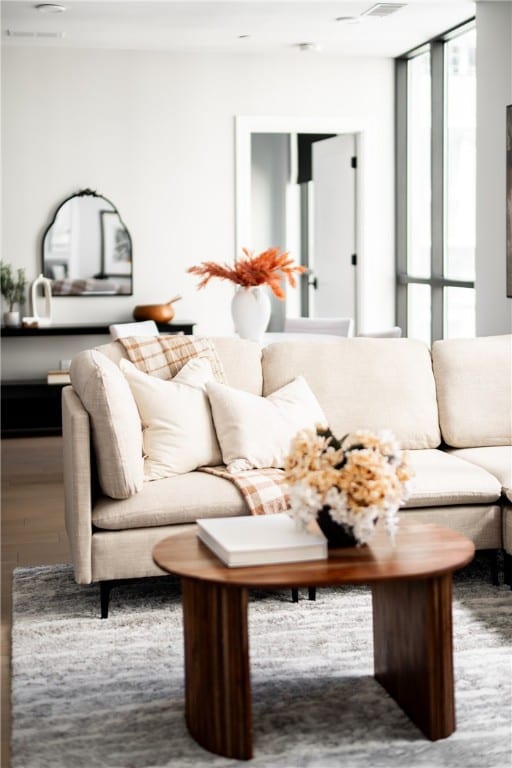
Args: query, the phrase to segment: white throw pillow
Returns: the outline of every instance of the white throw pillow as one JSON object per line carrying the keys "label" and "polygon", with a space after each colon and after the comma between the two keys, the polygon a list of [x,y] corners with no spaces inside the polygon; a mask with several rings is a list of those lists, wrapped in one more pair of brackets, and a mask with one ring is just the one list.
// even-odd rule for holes
{"label": "white throw pillow", "polygon": [[172,380],[163,380],[140,371],[130,361],[122,360],[120,366],[127,380],[138,408],[143,427],[144,479],[148,481],[185,473],[203,466],[222,464],[222,459],[213,423],[209,401],[205,391],[206,381],[214,379],[210,362],[204,358],[195,358],[187,363]]}
{"label": "white throw pillow", "polygon": [[318,424],[327,425],[327,420],[319,403],[304,378],[300,376],[267,397],[260,397],[211,380],[205,385],[211,405],[218,440],[221,448],[223,460],[229,471],[234,473],[253,468],[283,467],[285,458],[289,451],[291,442],[299,430],[306,428],[313,428]]}

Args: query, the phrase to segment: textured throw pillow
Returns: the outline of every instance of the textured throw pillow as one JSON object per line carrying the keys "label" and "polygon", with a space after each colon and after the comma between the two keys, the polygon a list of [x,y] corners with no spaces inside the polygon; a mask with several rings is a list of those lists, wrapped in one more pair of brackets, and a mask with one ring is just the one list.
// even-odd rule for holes
{"label": "textured throw pillow", "polygon": [[300,376],[267,397],[261,397],[212,381],[206,383],[206,390],[210,401],[217,437],[221,448],[223,460],[230,472],[234,473],[253,468],[283,467],[285,458],[289,450],[291,441],[298,431],[305,428],[313,428],[318,424],[327,424],[327,420],[318,401],[304,378]]}
{"label": "textured throw pillow", "polygon": [[124,348],[129,359],[139,370],[165,380],[173,378],[191,358],[205,358],[209,360],[216,380],[226,384],[226,378],[225,373],[214,344],[209,338],[183,335],[166,335],[154,337],[124,337],[117,340]]}
{"label": "textured throw pillow", "polygon": [[204,389],[206,382],[214,378],[209,360],[197,358],[188,362],[172,381],[166,381],[139,371],[130,361],[122,360],[119,365],[126,378],[138,408],[143,428],[144,480],[154,480],[188,472],[203,466],[222,464],[222,460],[214,428],[209,401]]}

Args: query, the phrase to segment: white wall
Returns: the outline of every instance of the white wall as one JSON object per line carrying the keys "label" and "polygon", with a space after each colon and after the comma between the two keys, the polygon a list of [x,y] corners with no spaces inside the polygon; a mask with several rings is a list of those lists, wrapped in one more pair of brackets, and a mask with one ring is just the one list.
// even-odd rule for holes
{"label": "white wall", "polygon": [[476,331],[478,336],[500,334],[512,331],[512,299],[506,297],[506,199],[505,195],[506,163],[506,105],[512,103],[512,2],[486,2],[477,4],[477,190],[476,212]]}
{"label": "white wall", "polygon": [[116,321],[129,320],[135,304],[165,301],[178,292],[185,298],[176,306],[177,318],[197,321],[197,333],[232,333],[230,313],[231,285],[217,280],[198,293],[195,280],[185,269],[204,260],[229,261],[235,257],[234,120],[236,115],[340,116],[365,127],[365,217],[369,228],[364,250],[367,290],[363,304],[369,316],[364,323],[375,328],[393,324],[394,217],[393,98],[393,60],[354,59],[297,53],[281,56],[183,55],[149,52],[36,49],[4,47],[2,72],[3,214],[2,257],[16,267],[25,267],[31,280],[40,272],[40,238],[58,202],[75,191],[88,186],[114,201],[132,235],[134,256],[134,297],[55,298],[55,322]]}

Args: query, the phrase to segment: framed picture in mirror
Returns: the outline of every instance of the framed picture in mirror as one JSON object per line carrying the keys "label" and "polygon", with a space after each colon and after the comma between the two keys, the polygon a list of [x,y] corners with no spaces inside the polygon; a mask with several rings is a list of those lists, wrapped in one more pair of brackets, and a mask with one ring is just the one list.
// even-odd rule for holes
{"label": "framed picture in mirror", "polygon": [[131,248],[130,237],[117,212],[113,211],[105,211],[100,211],[101,225],[101,234],[102,274],[106,277],[113,277],[130,275],[132,267],[131,260]]}
{"label": "framed picture in mirror", "polygon": [[512,298],[512,105],[508,105],[506,109],[506,293],[507,297]]}

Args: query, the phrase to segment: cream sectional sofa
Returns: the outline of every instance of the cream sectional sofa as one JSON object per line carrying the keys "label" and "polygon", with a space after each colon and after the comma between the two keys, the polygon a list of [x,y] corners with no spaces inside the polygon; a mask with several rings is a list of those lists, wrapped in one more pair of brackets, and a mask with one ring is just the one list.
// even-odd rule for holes
{"label": "cream sectional sofa", "polygon": [[[512,414],[511,398],[512,336],[494,337],[438,341],[431,351],[423,342],[407,339],[350,338],[320,343],[306,340],[279,342],[262,348],[253,342],[227,337],[211,339],[230,385],[258,397],[266,397],[302,374],[318,400],[334,432],[340,436],[355,429],[391,429],[409,455],[415,474],[411,496],[400,515],[404,518],[441,524],[467,535],[478,549],[505,550],[507,566],[512,555]],[[102,617],[107,615],[109,590],[117,580],[162,575],[152,559],[152,547],[161,539],[184,530],[199,518],[249,514],[238,487],[226,479],[199,471],[144,482],[141,443],[141,423],[135,400],[118,363],[126,355],[119,341],[76,355],[71,366],[72,385],[62,391],[66,525],[78,584],[101,583]]]}

